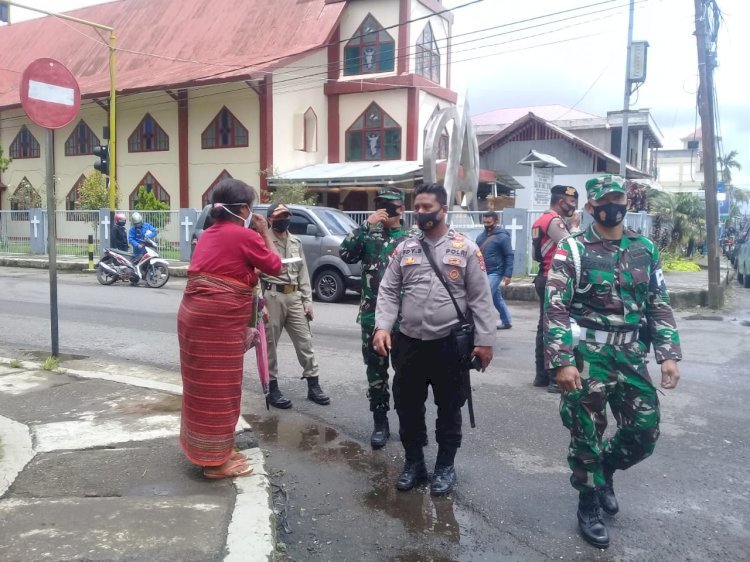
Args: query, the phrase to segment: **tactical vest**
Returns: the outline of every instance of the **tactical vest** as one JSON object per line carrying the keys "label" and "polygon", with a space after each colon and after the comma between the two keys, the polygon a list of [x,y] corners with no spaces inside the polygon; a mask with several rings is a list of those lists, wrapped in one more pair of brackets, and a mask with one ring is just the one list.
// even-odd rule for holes
{"label": "tactical vest", "polygon": [[532,237],[533,259],[541,263],[541,269],[542,275],[546,276],[549,270],[555,247],[552,240],[547,234],[550,223],[556,218],[562,218],[556,211],[548,210],[539,217],[532,225]]}

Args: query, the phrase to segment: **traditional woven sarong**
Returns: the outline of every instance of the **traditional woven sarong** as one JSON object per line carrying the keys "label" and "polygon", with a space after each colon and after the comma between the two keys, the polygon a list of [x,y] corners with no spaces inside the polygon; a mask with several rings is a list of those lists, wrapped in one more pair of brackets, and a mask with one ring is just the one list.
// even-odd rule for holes
{"label": "traditional woven sarong", "polygon": [[247,324],[252,311],[254,289],[230,278],[203,274],[189,276],[189,278],[178,314],[178,332],[183,390],[180,444],[188,460],[202,466],[218,466],[227,461],[233,450],[235,429],[239,416]]}

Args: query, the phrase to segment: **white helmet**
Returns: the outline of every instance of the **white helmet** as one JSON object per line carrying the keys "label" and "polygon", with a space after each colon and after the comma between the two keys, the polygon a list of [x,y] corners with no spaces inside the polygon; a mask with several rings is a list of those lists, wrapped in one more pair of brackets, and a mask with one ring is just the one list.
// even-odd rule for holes
{"label": "white helmet", "polygon": [[143,224],[143,219],[142,215],[138,212],[136,212],[131,215],[130,219],[132,224],[136,226],[139,226]]}

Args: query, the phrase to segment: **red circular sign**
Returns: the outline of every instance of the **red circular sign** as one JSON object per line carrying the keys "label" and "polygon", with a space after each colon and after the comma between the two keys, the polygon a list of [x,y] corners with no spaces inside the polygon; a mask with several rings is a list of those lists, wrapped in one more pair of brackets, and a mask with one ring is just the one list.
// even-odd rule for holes
{"label": "red circular sign", "polygon": [[69,70],[60,62],[49,58],[42,58],[34,61],[26,68],[22,76],[20,88],[20,96],[22,105],[31,121],[42,127],[50,129],[58,129],[64,127],[73,121],[77,115],[80,107],[80,90],[75,78]]}

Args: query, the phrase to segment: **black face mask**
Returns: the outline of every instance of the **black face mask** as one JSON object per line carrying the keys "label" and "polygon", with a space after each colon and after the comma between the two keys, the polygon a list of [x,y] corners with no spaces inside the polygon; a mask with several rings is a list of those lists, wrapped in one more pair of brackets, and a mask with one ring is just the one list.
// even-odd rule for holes
{"label": "black face mask", "polygon": [[274,219],[272,223],[272,229],[277,232],[282,232],[286,231],[289,227],[291,220],[290,218],[286,218],[282,219]]}
{"label": "black face mask", "polygon": [[401,206],[398,204],[396,204],[389,201],[378,201],[376,204],[376,210],[382,209],[386,210],[389,218],[399,216],[398,209]]}
{"label": "black face mask", "polygon": [[438,217],[440,210],[429,213],[425,213],[421,212],[416,213],[416,220],[418,228],[423,231],[428,231],[432,229],[440,223]]}
{"label": "black face mask", "polygon": [[495,225],[485,225],[484,228],[487,233],[491,233],[495,228]]}
{"label": "black face mask", "polygon": [[563,202],[560,204],[560,208],[562,212],[563,216],[568,217],[568,218],[572,216],[576,210],[576,207],[568,204],[568,203]]}
{"label": "black face mask", "polygon": [[624,220],[627,209],[627,203],[608,203],[594,207],[592,204],[592,215],[595,221],[605,227],[614,227],[620,224]]}

